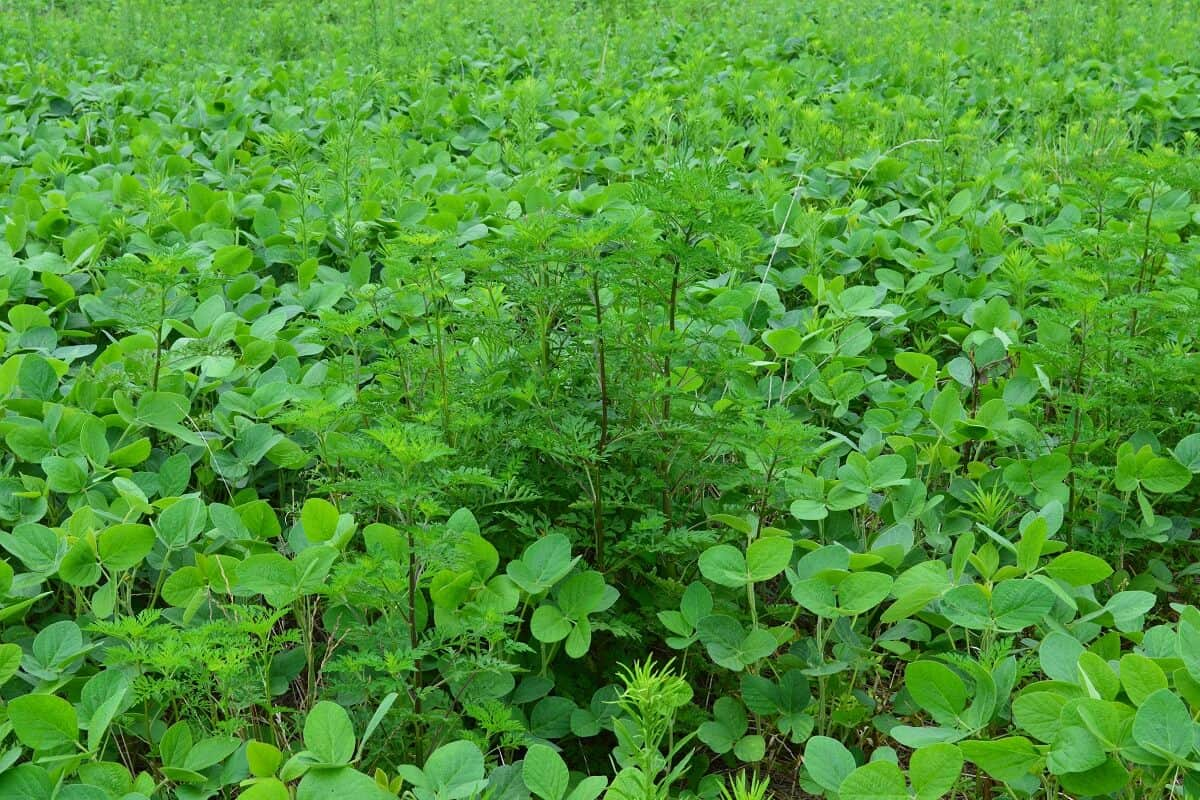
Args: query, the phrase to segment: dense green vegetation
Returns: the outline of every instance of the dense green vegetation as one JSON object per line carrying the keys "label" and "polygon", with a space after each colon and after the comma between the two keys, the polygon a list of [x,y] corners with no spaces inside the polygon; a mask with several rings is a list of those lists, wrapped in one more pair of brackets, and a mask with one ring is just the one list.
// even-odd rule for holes
{"label": "dense green vegetation", "polygon": [[0,800],[412,798],[416,800],[1127,798],[1200,797],[1200,621],[1195,540],[1200,504],[1200,10],[1194,0],[929,0],[569,2],[9,0],[0,18]]}

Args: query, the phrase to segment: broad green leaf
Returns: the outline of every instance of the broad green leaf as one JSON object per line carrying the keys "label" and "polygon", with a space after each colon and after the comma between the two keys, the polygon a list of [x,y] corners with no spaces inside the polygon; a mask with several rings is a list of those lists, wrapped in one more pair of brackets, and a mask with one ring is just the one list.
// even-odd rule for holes
{"label": "broad green leaf", "polygon": [[814,736],[809,739],[805,746],[803,764],[812,780],[829,792],[837,792],[849,775],[855,771],[856,765],[853,755],[837,740],[823,736]]}
{"label": "broad green leaf", "polygon": [[950,385],[938,394],[930,410],[930,420],[943,434],[949,436],[953,430],[955,422],[965,418],[965,412],[960,399],[957,387]]}
{"label": "broad green leaf", "polygon": [[109,462],[116,466],[130,468],[145,462],[152,452],[152,446],[149,438],[142,437],[125,446],[112,451],[109,456]]}
{"label": "broad green leaf", "polygon": [[0,797],[10,800],[50,800],[54,795],[55,785],[45,768],[30,763],[22,763],[0,774]]}
{"label": "broad green leaf", "polygon": [[565,736],[570,730],[572,717],[576,709],[575,703],[568,698],[553,696],[543,698],[537,702],[529,716],[529,732],[534,736],[545,739],[556,739]]}
{"label": "broad green leaf", "polygon": [[829,516],[829,507],[823,500],[812,498],[798,498],[789,505],[790,512],[796,519],[814,521],[825,519]]}
{"label": "broad green leaf", "polygon": [[539,642],[552,643],[564,640],[571,631],[573,626],[571,621],[565,617],[557,607],[549,604],[543,604],[534,611],[530,621],[530,631]]}
{"label": "broad green leaf", "polygon": [[1193,680],[1200,681],[1200,614],[1185,614],[1181,615],[1178,627],[1177,645],[1179,655],[1183,662],[1188,673]]}
{"label": "broad green leaf", "polygon": [[1176,460],[1191,472],[1195,474],[1200,473],[1200,433],[1194,433],[1180,440],[1173,451]]}
{"label": "broad green leaf", "polygon": [[732,588],[742,588],[749,580],[747,562],[741,551],[731,545],[716,545],[705,550],[700,556],[699,567],[702,575],[713,583]]}
{"label": "broad green leaf", "polygon": [[976,584],[966,584],[950,589],[941,597],[941,612],[953,623],[969,629],[985,629],[992,624],[991,611],[988,597],[983,587]]}
{"label": "broad green leaf", "polygon": [[882,615],[882,621],[888,623],[897,622],[918,612],[951,587],[946,566],[941,561],[926,561],[915,565],[902,573],[895,579],[891,591],[892,596],[897,598]]}
{"label": "broad green leaf", "polygon": [[485,768],[483,756],[476,745],[467,741],[456,741],[440,747],[431,754],[425,764],[423,772],[430,784],[444,797],[469,797],[472,793],[480,790],[485,783],[484,778]]}
{"label": "broad green leaf", "polygon": [[1154,594],[1144,591],[1134,590],[1120,592],[1112,596],[1105,605],[1104,610],[1112,615],[1116,626],[1121,632],[1131,632],[1136,629],[1140,630],[1143,616],[1154,607],[1157,599]]}
{"label": "broad green leaf", "polygon": [[1052,741],[1047,757],[1047,767],[1051,773],[1058,775],[1074,772],[1085,772],[1103,764],[1107,758],[1103,745],[1092,733],[1082,726],[1070,725],[1060,729]]}
{"label": "broad green leaf", "polygon": [[971,694],[971,702],[963,716],[963,720],[969,729],[976,730],[984,728],[991,720],[996,711],[1001,685],[1006,695],[1015,681],[1017,673],[1017,662],[1010,657],[1000,661],[990,669],[986,669],[974,660],[961,660],[957,666],[971,678],[974,685]]}
{"label": "broad green leaf", "polygon": [[86,587],[95,585],[103,574],[96,559],[96,555],[91,542],[87,539],[80,539],[67,551],[59,565],[58,575],[65,583],[78,587]]}
{"label": "broad green leaf", "polygon": [[353,727],[347,712],[338,704],[327,701],[321,701],[310,710],[305,720],[303,734],[304,744],[307,750],[311,751],[322,764],[332,766],[340,766],[348,764],[354,756],[356,742]]}
{"label": "broad green leaf", "polygon": [[12,643],[0,644],[0,686],[8,682],[17,672],[20,667],[23,652],[19,645]]}
{"label": "broad green leaf", "polygon": [[1091,652],[1084,652],[1079,657],[1077,665],[1077,681],[1091,697],[1104,700],[1111,700],[1115,699],[1120,689],[1120,683],[1118,677],[1105,660]]}
{"label": "broad green leaf", "polygon": [[250,267],[253,260],[253,253],[249,248],[239,245],[230,245],[219,248],[214,252],[212,262],[214,269],[223,274],[232,276],[244,272]]}
{"label": "broad green leaf", "polygon": [[1196,740],[1193,721],[1188,708],[1180,698],[1168,689],[1162,688],[1152,693],[1139,707],[1133,720],[1132,733],[1137,744],[1148,751],[1161,754],[1175,760],[1187,758],[1193,750]]}
{"label": "broad green leaf", "polygon": [[14,732],[21,743],[35,750],[51,750],[73,745],[78,739],[78,722],[75,708],[68,702],[56,696],[47,694],[25,694],[12,699],[8,704],[8,716]]}
{"label": "broad green leaf", "polygon": [[1182,491],[1191,482],[1192,474],[1189,468],[1180,463],[1173,458],[1163,457],[1154,457],[1137,474],[1142,487],[1151,492],[1166,494]]}
{"label": "broad green leaf", "polygon": [[[297,586],[299,579],[295,564],[278,553],[273,552],[253,555],[245,559],[238,567],[236,573],[236,586],[238,594],[242,596],[261,594],[271,606],[280,607],[289,604],[297,594]],[[309,548],[314,551],[318,548]]]}
{"label": "broad green leaf", "polygon": [[1127,653],[1120,658],[1119,669],[1120,684],[1134,706],[1141,706],[1146,699],[1159,690],[1166,689],[1168,685],[1166,674],[1156,662],[1142,655],[1134,653]]}
{"label": "broad green leaf", "polygon": [[820,576],[792,582],[792,597],[802,608],[817,616],[825,618],[834,618],[839,616],[838,599],[836,588],[838,582],[846,577],[845,573],[826,573]]}
{"label": "broad green leaf", "polygon": [[85,726],[87,730],[87,750],[93,753],[98,752],[110,725],[125,704],[125,699],[129,689],[128,683],[118,693],[110,695],[98,706],[93,714],[88,718]]}
{"label": "broad green leaf", "polygon": [[1101,797],[1112,796],[1127,785],[1131,775],[1116,758],[1111,757],[1099,766],[1085,772],[1064,774],[1060,776],[1061,785],[1067,791],[1078,797]]}
{"label": "broad green leaf", "polygon": [[746,667],[768,656],[778,648],[778,641],[767,631],[761,628],[755,628],[747,632],[737,620],[726,615],[712,615],[702,620],[698,628],[701,640],[705,645],[710,657],[718,664],[734,671],[741,671]]}
{"label": "broad green leaf", "polygon": [[736,758],[745,763],[751,763],[760,761],[765,756],[766,748],[766,743],[764,738],[760,735],[750,735],[742,738],[735,744],[733,751]]}
{"label": "broad green leaf", "polygon": [[887,761],[874,761],[856,769],[846,777],[837,791],[839,800],[910,800],[904,776],[899,767]]}
{"label": "broad green leaf", "polygon": [[173,725],[164,732],[158,743],[159,758],[164,766],[173,767],[181,767],[192,747],[194,741],[190,726],[186,721],[180,721]]}
{"label": "broad green leaf", "polygon": [[58,373],[46,359],[34,354],[27,354],[21,359],[18,375],[18,385],[22,393],[27,397],[39,400],[51,400],[57,393],[59,381]]}
{"label": "broad green leaf", "polygon": [[1053,609],[1056,599],[1054,595],[1047,587],[1036,581],[1024,579],[1002,581],[994,587],[991,602],[996,628],[1002,631],[1015,632],[1043,621],[1047,614]]}
{"label": "broad green leaf", "polygon": [[588,614],[603,610],[611,605],[603,576],[597,572],[589,570],[572,575],[566,579],[558,589],[557,603],[567,617],[579,619]]}
{"label": "broad green leaf", "polygon": [[32,572],[43,576],[51,574],[56,571],[61,559],[66,553],[66,538],[61,538],[51,529],[38,523],[29,523],[15,527],[10,536],[0,536],[0,545],[17,558]]}
{"label": "broad green leaf", "polygon": [[938,365],[936,359],[926,354],[914,352],[898,352],[893,356],[896,366],[918,381],[928,381],[935,377],[938,371]]}
{"label": "broad green leaf", "polygon": [[197,741],[188,752],[183,763],[183,768],[198,772],[222,762],[241,746],[241,741],[233,737],[211,737]]}
{"label": "broad green leaf", "polygon": [[319,768],[310,769],[301,780],[297,788],[296,800],[385,800],[395,800],[395,795],[382,787],[372,778],[349,767]]}
{"label": "broad green leaf", "polygon": [[585,617],[578,620],[568,635],[565,643],[564,650],[568,657],[576,659],[581,658],[587,653],[591,646],[592,632],[591,622]]}
{"label": "broad green leaf", "polygon": [[1072,701],[1065,707],[1061,719],[1064,726],[1082,724],[1109,750],[1116,749],[1128,731],[1128,726],[1132,724],[1134,710],[1126,704],[1092,697],[1084,697]]}
{"label": "broad green leaf", "polygon": [[180,394],[168,392],[148,392],[142,396],[137,405],[136,419],[143,424],[173,432],[172,428],[187,417],[190,407],[190,403],[186,396]]}
{"label": "broad green leaf", "polygon": [[[286,784],[274,777],[269,777],[264,780],[261,780],[238,795],[239,800],[290,800],[291,796]],[[334,797],[345,797],[344,793],[337,793]],[[311,791],[313,787],[311,782],[307,791]]]}
{"label": "broad green leaf", "polygon": [[980,741],[963,741],[959,746],[965,757],[997,780],[1008,783],[1016,782],[1041,768],[1043,760],[1029,740],[1020,736],[1009,736]]}
{"label": "broad green leaf", "polygon": [[181,549],[196,539],[203,530],[207,519],[207,510],[204,503],[199,497],[191,496],[178,499],[160,514],[156,526],[159,538],[171,549]]}
{"label": "broad green leaf", "polygon": [[522,777],[527,788],[536,796],[542,800],[561,800],[566,794],[569,781],[569,774],[567,766],[560,756],[548,746],[537,744],[530,747],[526,753],[522,768]]}
{"label": "broad green leaf", "polygon": [[154,546],[155,536],[153,528],[147,525],[128,523],[122,523],[110,527],[101,532],[97,538],[97,545],[101,561],[108,570],[123,571],[135,567],[147,556]]}
{"label": "broad green leaf", "polygon": [[1020,730],[1028,733],[1040,741],[1046,743],[1053,741],[1061,727],[1060,720],[1064,706],[1068,703],[1068,698],[1054,692],[1046,691],[1031,691],[1020,694],[1012,703],[1012,713],[1014,722]]}
{"label": "broad green leaf", "polygon": [[791,539],[781,536],[760,537],[751,543],[747,549],[745,562],[750,581],[761,582],[769,580],[779,574],[787,567],[791,557],[793,545]]}
{"label": "broad green leaf", "polygon": [[869,571],[849,574],[837,587],[838,601],[840,614],[844,616],[856,616],[867,612],[879,605],[890,593],[893,583],[891,577],[882,573]]}
{"label": "broad green leaf", "polygon": [[[292,588],[298,595],[317,593],[323,586],[332,566],[339,556],[339,552],[335,547],[322,545],[307,548],[298,554],[293,561],[296,577],[296,581]],[[240,577],[241,572],[239,567],[238,573]]]}
{"label": "broad green leaf", "polygon": [[32,655],[43,666],[62,667],[73,661],[85,651],[82,632],[77,623],[71,620],[60,620],[42,629],[35,638],[32,647]]}
{"label": "broad green leaf", "polygon": [[601,776],[591,776],[582,779],[576,786],[568,796],[566,800],[595,800],[604,790],[608,784],[608,778]]}
{"label": "broad green leaf", "polygon": [[457,573],[448,569],[436,572],[430,582],[429,593],[433,602],[441,608],[452,611],[458,608],[469,598],[471,589],[475,583],[475,576],[470,572],[461,572]]}
{"label": "broad green leaf", "polygon": [[680,613],[685,621],[695,628],[701,619],[711,614],[713,609],[713,598],[711,593],[703,583],[697,581],[690,584],[684,592],[680,602]]}
{"label": "broad green leaf", "polygon": [[779,356],[786,358],[798,351],[803,343],[803,336],[793,328],[781,328],[768,331],[762,334],[763,341]]}
{"label": "broad green leaf", "polygon": [[974,199],[973,194],[970,189],[961,189],[951,198],[946,209],[951,217],[960,217],[964,216],[974,203]]}
{"label": "broad green leaf", "polygon": [[305,501],[301,511],[301,523],[303,527],[305,538],[312,542],[325,542],[332,538],[337,531],[339,516],[337,508],[327,501],[321,498],[310,498]]}
{"label": "broad green leaf", "polygon": [[1073,586],[1087,586],[1100,582],[1113,573],[1112,568],[1107,562],[1100,558],[1087,553],[1079,552],[1070,552],[1061,554],[1048,563],[1045,568],[1046,572],[1054,577],[1065,581]]}
{"label": "broad green leaf", "polygon": [[748,725],[745,709],[735,698],[723,697],[717,700],[713,708],[714,719],[703,723],[697,730],[697,738],[718,754],[728,753],[746,732]]}
{"label": "broad green leaf", "polygon": [[890,737],[906,747],[915,749],[935,744],[958,742],[969,734],[968,730],[958,727],[896,725],[889,732]]}
{"label": "broad green leaf", "polygon": [[75,494],[83,491],[88,485],[87,471],[74,459],[70,459],[58,456],[49,456],[41,461],[41,467],[46,474],[47,486],[53,491],[66,494]]}
{"label": "broad green leaf", "polygon": [[958,720],[959,716],[966,708],[967,698],[966,686],[961,678],[946,666],[934,661],[923,660],[910,663],[905,670],[905,686],[919,706],[928,712],[940,724],[953,726]]}
{"label": "broad green leaf", "polygon": [[207,587],[207,582],[202,571],[194,566],[187,566],[176,570],[167,578],[163,585],[162,592],[163,599],[172,606],[181,608],[189,605],[193,600],[198,592],[204,591]]}
{"label": "broad green leaf", "polygon": [[252,740],[247,743],[246,752],[247,761],[251,774],[257,777],[268,777],[274,775],[283,761],[283,754],[276,746],[256,740]]}
{"label": "broad green leaf", "polygon": [[572,559],[570,553],[570,541],[564,534],[550,534],[528,546],[520,559],[509,562],[506,568],[508,576],[522,589],[529,594],[537,595],[546,591],[568,574],[579,558]]}
{"label": "broad green leaf", "polygon": [[1077,669],[1079,658],[1084,652],[1084,647],[1074,637],[1061,632],[1055,631],[1048,634],[1041,642],[1038,649],[1039,662],[1043,672],[1049,679],[1073,683],[1078,679]]}
{"label": "broad green leaf", "polygon": [[935,743],[919,748],[911,755],[909,765],[909,775],[918,800],[936,800],[949,792],[957,782],[961,774],[964,762],[962,752],[956,745],[947,743]]}
{"label": "broad green leaf", "polygon": [[192,479],[192,465],[191,460],[186,453],[177,453],[164,460],[158,472],[160,494],[167,496],[183,495]]}
{"label": "broad green leaf", "polygon": [[907,471],[907,462],[903,456],[896,454],[885,454],[872,459],[869,465],[870,487],[872,491],[876,491],[903,484],[903,478]]}

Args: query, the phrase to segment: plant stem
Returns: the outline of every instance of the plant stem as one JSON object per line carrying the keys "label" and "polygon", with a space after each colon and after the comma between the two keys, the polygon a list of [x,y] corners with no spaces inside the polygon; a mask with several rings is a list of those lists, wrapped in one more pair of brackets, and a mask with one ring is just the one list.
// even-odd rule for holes
{"label": "plant stem", "polygon": [[[667,351],[664,355],[662,371],[664,383],[664,393],[662,399],[661,418],[664,425],[669,425],[671,417],[671,360],[670,349],[674,344],[677,320],[678,295],[681,267],[681,259],[676,255],[671,255],[673,265],[667,312],[667,322],[669,334],[667,345]],[[673,510],[673,501],[670,477],[670,461],[664,458],[660,463],[660,474],[664,484],[661,504],[665,530],[670,528]]]}
{"label": "plant stem", "polygon": [[[434,327],[435,351],[439,376],[441,421],[443,436],[448,445],[450,441],[449,424],[449,403],[447,369],[443,338],[443,325],[440,303],[433,303],[434,317]],[[440,281],[435,274],[430,260],[426,259],[426,267],[431,289],[436,285],[440,285]],[[426,305],[428,311],[430,304],[427,298]],[[427,315],[427,329],[429,324]]]}
{"label": "plant stem", "polygon": [[593,502],[593,530],[597,567],[603,571],[605,560],[605,541],[603,475],[603,466],[609,435],[609,402],[602,306],[601,302],[598,270],[593,270],[591,292],[597,330],[595,338],[595,348],[600,396],[600,434],[596,449],[596,460],[594,469]]}
{"label": "plant stem", "polygon": [[152,390],[157,392],[158,388],[161,366],[163,331],[163,325],[166,315],[166,295],[167,291],[164,286],[160,291],[159,313],[155,328],[155,355],[152,380]]}
{"label": "plant stem", "polygon": [[[411,521],[407,527],[408,561],[408,591],[409,643],[411,650],[415,653],[419,644],[419,634],[416,621],[416,602],[418,587],[416,547],[412,524]],[[412,700],[413,704],[415,736],[415,747],[418,757],[423,759],[424,755],[422,744],[422,728],[420,720],[422,709],[420,691],[422,687],[422,675],[418,658],[414,660]]]}

